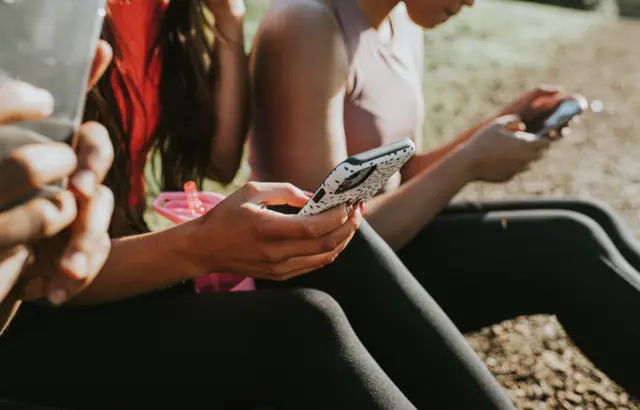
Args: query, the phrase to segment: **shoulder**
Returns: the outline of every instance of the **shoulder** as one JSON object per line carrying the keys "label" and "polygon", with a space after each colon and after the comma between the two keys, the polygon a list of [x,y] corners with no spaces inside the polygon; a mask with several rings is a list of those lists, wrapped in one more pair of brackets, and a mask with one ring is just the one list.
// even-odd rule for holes
{"label": "shoulder", "polygon": [[262,18],[254,41],[254,52],[260,53],[266,49],[275,48],[291,57],[293,63],[304,62],[304,60],[310,60],[317,64],[326,61],[335,63],[342,60],[346,61],[346,51],[341,32],[334,15],[327,0],[275,0],[270,8]]}
{"label": "shoulder", "polygon": [[279,29],[284,30],[303,27],[310,24],[310,28],[329,30],[336,30],[334,15],[331,10],[329,0],[274,0],[271,6],[264,15],[260,25],[270,30],[275,30],[278,24],[287,23],[287,27],[279,27]]}

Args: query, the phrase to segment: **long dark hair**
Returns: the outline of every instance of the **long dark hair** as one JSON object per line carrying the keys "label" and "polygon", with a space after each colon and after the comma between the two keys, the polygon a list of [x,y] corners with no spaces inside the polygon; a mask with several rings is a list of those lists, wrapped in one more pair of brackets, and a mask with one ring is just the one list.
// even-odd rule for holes
{"label": "long dark hair", "polygon": [[[201,186],[209,160],[210,147],[216,126],[216,112],[215,87],[218,82],[219,64],[213,42],[213,22],[201,0],[170,1],[163,15],[156,43],[146,61],[151,61],[152,53],[161,52],[162,70],[159,88],[159,118],[151,145],[158,152],[162,169],[161,188],[167,190],[179,190],[185,181],[194,180]],[[116,237],[131,233],[147,231],[140,209],[129,208],[130,180],[132,161],[130,151],[133,122],[145,119],[134,118],[132,99],[140,98],[140,93],[128,83],[118,66],[123,56],[123,50],[117,43],[113,27],[108,14],[103,29],[102,38],[110,44],[114,51],[114,59],[101,79],[88,96],[85,108],[85,121],[92,120],[102,123],[108,129],[116,153],[113,166],[106,179],[107,185],[113,190],[115,199],[115,210],[110,233]],[[114,83],[124,93],[125,113],[123,118],[114,91]]]}

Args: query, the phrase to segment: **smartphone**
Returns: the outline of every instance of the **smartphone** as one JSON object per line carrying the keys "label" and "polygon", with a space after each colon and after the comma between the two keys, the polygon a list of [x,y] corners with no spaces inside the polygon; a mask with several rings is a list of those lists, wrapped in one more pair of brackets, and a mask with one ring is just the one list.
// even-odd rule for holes
{"label": "smartphone", "polygon": [[14,125],[34,131],[52,140],[73,144],[75,134],[82,120],[83,109],[91,67],[105,14],[106,0],[0,0],[0,86],[4,82],[17,79],[47,90],[53,95],[55,102],[54,112],[50,118],[34,121],[25,121]]}
{"label": "smartphone", "polygon": [[300,211],[299,215],[315,215],[342,204],[353,204],[365,201],[375,196],[392,176],[397,173],[412,156],[415,152],[415,144],[409,139],[404,139],[355,155],[345,160],[334,169],[316,191],[311,198]]}
{"label": "smartphone", "polygon": [[551,131],[558,131],[569,123],[573,118],[587,110],[588,104],[586,98],[580,95],[574,95],[573,97],[562,102],[542,123],[540,129],[536,130],[533,133],[539,138],[547,137]]}
{"label": "smartphone", "polygon": [[[106,0],[0,0],[0,87],[9,81],[19,80],[47,90],[53,95],[55,102],[54,113],[47,119],[16,122],[0,126],[0,158],[4,157],[13,150],[22,145],[51,141],[64,142],[74,146],[76,134],[82,120],[84,103],[92,64],[106,11]],[[0,204],[0,211],[9,209],[22,203],[35,196],[47,196],[65,186],[66,181],[61,181],[51,186],[8,204]]]}

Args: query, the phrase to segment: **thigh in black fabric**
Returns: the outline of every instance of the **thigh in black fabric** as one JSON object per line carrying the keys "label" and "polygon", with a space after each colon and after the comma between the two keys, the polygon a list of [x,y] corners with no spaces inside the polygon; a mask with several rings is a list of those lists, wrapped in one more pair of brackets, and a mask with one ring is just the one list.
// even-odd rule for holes
{"label": "thigh in black fabric", "polygon": [[5,396],[33,399],[35,394],[41,403],[68,405],[74,408],[100,408],[95,404],[140,403],[181,403],[180,408],[210,408],[214,405],[276,403],[288,408],[341,408],[390,409],[395,407],[383,403],[411,406],[380,370],[354,336],[335,300],[315,290],[159,296],[141,303],[135,300],[63,312],[28,328],[0,343],[0,359],[3,369],[0,379],[0,388]]}
{"label": "thigh in black fabric", "polygon": [[623,256],[636,270],[640,270],[640,246],[634,236],[618,213],[608,204],[600,200],[573,198],[535,198],[531,199],[521,199],[475,202],[457,202],[442,210],[441,215],[466,214],[483,214],[496,211],[523,211],[546,210],[558,210],[574,212],[585,215],[600,225]]}
{"label": "thigh in black fabric", "polygon": [[383,239],[365,222],[361,226],[352,241],[334,263],[312,273],[284,282],[259,282],[258,286],[265,288],[307,287],[322,290],[335,298],[345,311],[358,336],[384,370],[418,408],[433,409],[513,409],[512,404],[459,332],[438,306],[414,278]]}
{"label": "thigh in black fabric", "polygon": [[615,248],[600,226],[590,218],[576,212],[557,210],[521,210],[517,211],[497,211],[449,214],[438,217],[399,253],[400,257],[463,331],[470,331],[501,320],[524,314],[541,313],[552,313],[557,297],[574,288],[576,282],[585,283],[575,276],[586,272],[603,257],[619,259]]}
{"label": "thigh in black fabric", "polygon": [[63,409],[46,406],[31,404],[24,402],[15,401],[7,400],[0,400],[0,410],[63,410]]}

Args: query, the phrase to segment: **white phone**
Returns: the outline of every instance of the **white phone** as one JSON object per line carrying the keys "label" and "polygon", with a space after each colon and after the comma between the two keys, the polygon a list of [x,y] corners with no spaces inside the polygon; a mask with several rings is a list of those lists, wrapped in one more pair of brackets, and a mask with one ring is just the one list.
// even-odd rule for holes
{"label": "white phone", "polygon": [[415,153],[415,144],[409,139],[403,139],[350,157],[337,166],[329,175],[311,198],[300,211],[299,215],[315,215],[342,204],[354,204],[358,202],[363,202],[375,196],[385,184]]}

